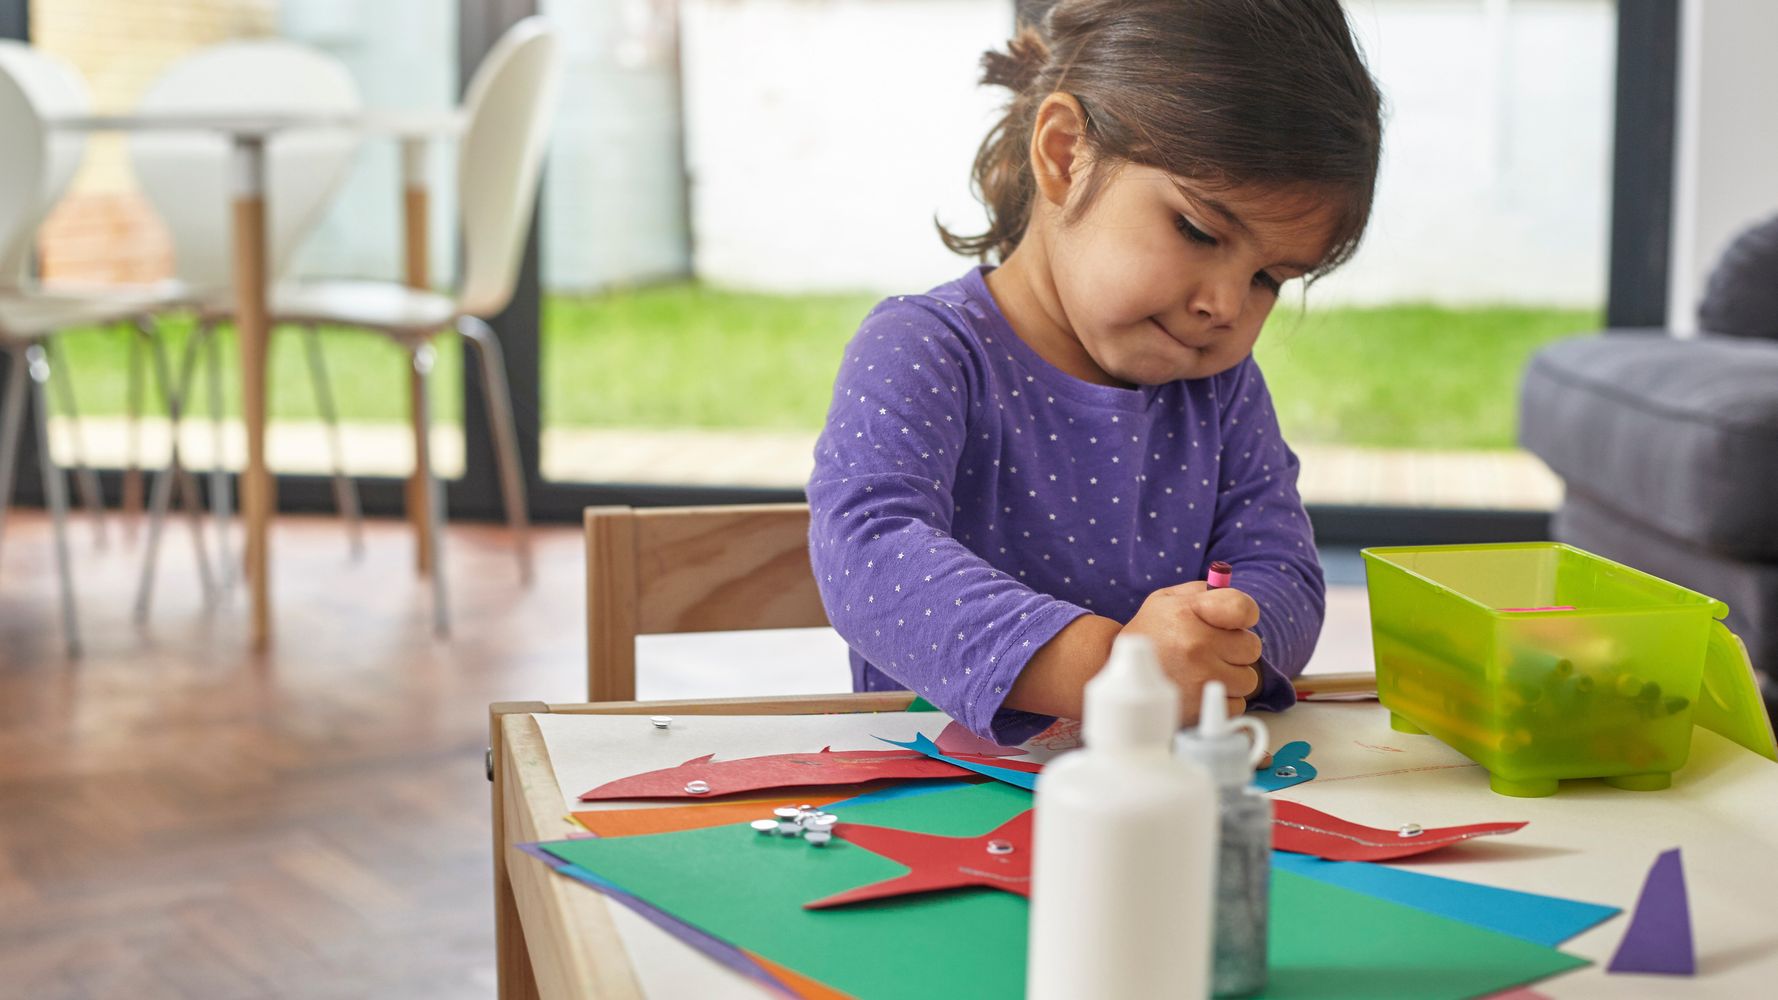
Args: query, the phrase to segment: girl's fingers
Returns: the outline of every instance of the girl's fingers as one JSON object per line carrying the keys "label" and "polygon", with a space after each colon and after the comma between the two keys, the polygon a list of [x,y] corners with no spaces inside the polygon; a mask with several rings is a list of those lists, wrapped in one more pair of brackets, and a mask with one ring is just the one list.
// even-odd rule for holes
{"label": "girl's fingers", "polygon": [[1260,608],[1250,595],[1233,588],[1221,588],[1216,590],[1198,592],[1188,597],[1192,609],[1203,622],[1215,628],[1230,630],[1242,630],[1254,628],[1260,620]]}
{"label": "girl's fingers", "polygon": [[1215,636],[1209,644],[1209,648],[1221,659],[1228,663],[1247,667],[1258,662],[1264,649],[1258,635],[1249,631],[1241,631],[1226,631]]}
{"label": "girl's fingers", "polygon": [[1258,691],[1260,681],[1259,672],[1250,665],[1225,662],[1214,668],[1211,679],[1221,681],[1229,697],[1245,699]]}

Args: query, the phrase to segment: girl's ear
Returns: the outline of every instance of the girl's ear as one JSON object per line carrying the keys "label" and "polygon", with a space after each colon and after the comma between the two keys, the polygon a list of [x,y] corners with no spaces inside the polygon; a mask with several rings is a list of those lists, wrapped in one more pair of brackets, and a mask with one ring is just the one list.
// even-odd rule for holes
{"label": "girl's ear", "polygon": [[1078,100],[1070,94],[1055,92],[1044,99],[1036,113],[1030,149],[1030,161],[1036,186],[1043,199],[1058,207],[1065,205],[1067,197],[1088,161],[1084,139],[1086,116]]}

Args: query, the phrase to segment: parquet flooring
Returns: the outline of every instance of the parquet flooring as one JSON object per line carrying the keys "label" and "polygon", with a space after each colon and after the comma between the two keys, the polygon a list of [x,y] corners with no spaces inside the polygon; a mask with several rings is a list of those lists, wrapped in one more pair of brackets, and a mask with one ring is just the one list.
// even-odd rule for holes
{"label": "parquet flooring", "polygon": [[482,526],[453,527],[449,543],[455,637],[439,643],[428,632],[428,588],[413,575],[409,535],[399,522],[372,523],[364,560],[349,561],[343,528],[329,518],[280,521],[273,550],[279,639],[271,656],[248,655],[241,594],[230,608],[204,615],[184,532],[169,535],[163,585],[150,627],[138,631],[128,616],[139,552],[114,530],[108,551],[96,552],[88,525],[78,524],[75,547],[86,655],[71,663],[62,654],[46,522],[39,514],[14,511],[8,521],[0,571],[0,996],[37,998],[486,997],[493,993],[486,784],[482,764],[488,701],[512,699],[581,700],[584,645],[579,532],[567,526],[537,531],[538,580],[523,590],[502,531]]}

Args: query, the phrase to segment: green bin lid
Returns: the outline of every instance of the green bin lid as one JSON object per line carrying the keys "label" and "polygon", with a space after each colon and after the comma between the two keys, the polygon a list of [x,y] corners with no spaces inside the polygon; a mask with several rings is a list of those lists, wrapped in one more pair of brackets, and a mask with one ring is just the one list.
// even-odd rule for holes
{"label": "green bin lid", "polygon": [[1760,694],[1758,682],[1744,644],[1739,638],[1718,620],[1712,624],[1700,691],[1693,716],[1694,722],[1768,759],[1778,761],[1778,746],[1771,721]]}

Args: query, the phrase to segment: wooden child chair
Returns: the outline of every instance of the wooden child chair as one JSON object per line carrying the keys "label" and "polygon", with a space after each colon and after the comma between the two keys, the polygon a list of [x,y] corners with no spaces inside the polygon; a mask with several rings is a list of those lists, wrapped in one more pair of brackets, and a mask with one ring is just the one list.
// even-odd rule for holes
{"label": "wooden child chair", "polygon": [[806,503],[637,509],[618,505],[585,509],[587,572],[588,700],[594,702],[634,700],[636,690],[635,640],[638,635],[828,626],[808,555],[809,508]]}

